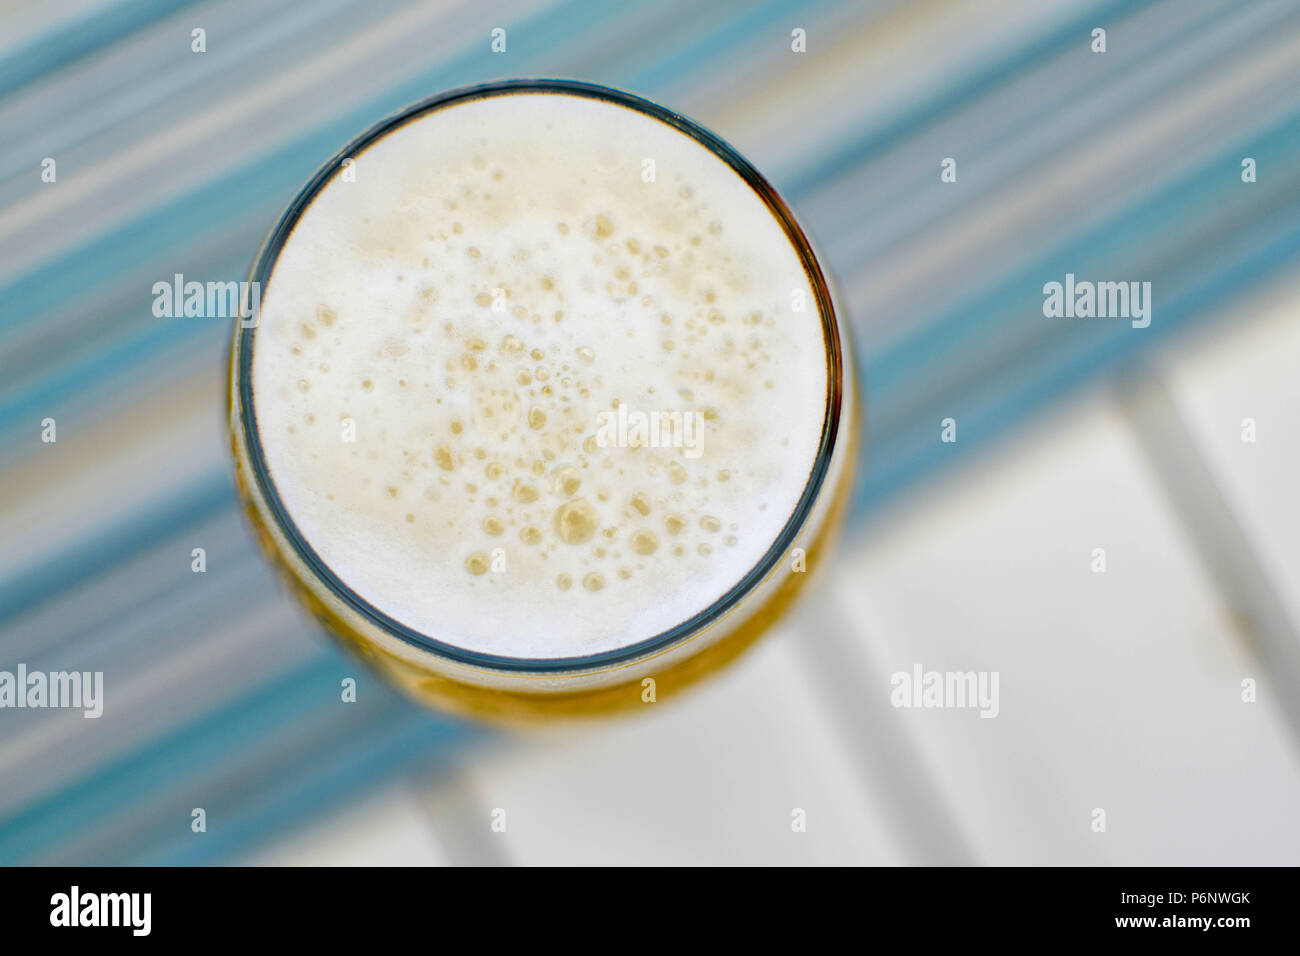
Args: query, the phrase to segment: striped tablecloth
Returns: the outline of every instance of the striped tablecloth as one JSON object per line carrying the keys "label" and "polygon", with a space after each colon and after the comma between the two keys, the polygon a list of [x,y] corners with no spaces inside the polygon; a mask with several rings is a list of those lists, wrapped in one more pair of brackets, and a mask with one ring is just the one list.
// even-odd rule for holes
{"label": "striped tablecloth", "polygon": [[[161,0],[31,0],[0,9],[0,669],[104,671],[107,702],[100,720],[65,711],[0,711],[0,863],[201,863],[230,861],[313,814],[414,765],[429,771],[489,742],[487,732],[421,712],[364,674],[357,704],[339,706],[339,679],[356,671],[288,600],[255,550],[235,502],[223,422],[225,323],[154,317],[152,285],[177,275],[238,280],[273,219],[320,163],[377,118],[442,89],[504,76],[568,76],[621,87],[665,103],[720,133],[778,185],[819,244],[851,310],[870,423],[854,521],[859,530],[930,473],[980,451],[1061,395],[1139,364],[1184,327],[1213,321],[1253,289],[1296,271],[1300,257],[1300,6],[1292,0],[951,0],[824,2],[530,0],[254,2]],[[1065,277],[1152,282],[1152,325],[1045,318],[1042,286]],[[213,821],[203,840],[190,838],[193,807]],[[940,420],[959,421],[960,442],[939,442]],[[192,548],[206,549],[207,572],[191,572]],[[506,52],[490,49],[495,27],[506,29]],[[41,441],[45,420],[56,421],[57,442]],[[806,31],[806,53],[791,49],[794,30]],[[1253,159],[1257,181],[1242,182],[1244,158]],[[940,179],[947,158],[955,160],[956,182]]]}

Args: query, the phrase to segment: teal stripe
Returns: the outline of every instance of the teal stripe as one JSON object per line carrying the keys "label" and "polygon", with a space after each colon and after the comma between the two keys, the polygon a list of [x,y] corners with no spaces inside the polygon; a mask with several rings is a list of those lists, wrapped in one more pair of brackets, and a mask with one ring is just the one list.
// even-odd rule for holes
{"label": "teal stripe", "polygon": [[1019,73],[1044,65],[1054,58],[1084,42],[1091,28],[1103,19],[1110,22],[1131,17],[1159,0],[1113,0],[1064,24],[1045,36],[1036,37],[1007,57],[979,67],[922,101],[881,124],[869,127],[782,181],[782,188],[796,194],[810,192],[843,176],[847,171],[897,147],[900,141],[913,137],[928,127],[970,108],[979,100],[1016,79]]}
{"label": "teal stripe", "polygon": [[156,847],[132,847],[129,862],[145,865],[191,866],[219,864],[268,842],[352,796],[372,790],[417,763],[422,775],[442,769],[452,752],[478,742],[489,735],[484,730],[459,724],[432,721],[425,715],[413,712],[407,715],[395,715],[391,722],[375,721],[363,732],[349,738],[329,762],[312,753],[286,764],[268,793],[251,794],[247,805],[212,822],[204,839],[174,839]]}
{"label": "teal stripe", "polygon": [[[337,702],[339,682],[347,674],[340,658],[324,655],[266,685],[230,701],[191,724],[168,733],[164,737],[53,794],[47,795],[0,821],[0,864],[36,862],[56,847],[86,831],[132,801],[139,794],[164,794],[174,789],[179,781],[220,765],[250,741],[258,741],[268,726],[291,723],[326,697]],[[188,819],[174,821],[176,826],[188,827]],[[378,688],[373,693],[388,693]]]}
{"label": "teal stripe", "polygon": [[[1209,317],[1231,297],[1273,277],[1300,259],[1300,229],[1295,229],[1269,243],[1228,270],[1215,275],[1180,297],[1173,305],[1161,307],[1158,320],[1141,335],[1109,335],[1090,349],[1067,351],[1063,356],[1027,355],[1014,368],[1020,373],[1013,382],[1009,374],[999,378],[1001,389],[979,402],[969,393],[933,403],[927,414],[891,441],[871,442],[863,454],[871,468],[861,472],[854,508],[855,521],[881,511],[893,496],[940,468],[987,449],[998,438],[1051,403],[1096,380],[1100,374],[1121,370],[1158,340],[1164,340]],[[939,410],[960,416],[961,441],[949,445],[939,442]],[[888,361],[868,367],[865,375],[888,370]]]}
{"label": "teal stripe", "polygon": [[77,109],[75,123],[61,127],[68,137],[55,145],[42,137],[50,118],[24,104],[21,115],[28,122],[13,130],[12,142],[23,146],[6,157],[0,154],[0,199],[15,176],[22,175],[26,187],[34,148],[40,148],[39,156],[56,156],[86,147],[107,130],[118,132],[116,143],[97,142],[90,149],[101,154],[129,145],[133,129],[143,120],[151,130],[175,120],[182,111],[189,116],[197,105],[186,100],[186,94],[202,91],[189,99],[218,99],[235,96],[272,63],[275,71],[285,71],[316,56],[318,47],[333,37],[349,35],[355,30],[356,8],[366,0],[315,0],[309,9],[280,2],[269,14],[257,8],[255,24],[241,24],[246,28],[236,44],[216,43],[202,58],[190,55],[188,24],[171,40],[155,41],[141,57],[156,55],[156,46],[172,42],[172,56],[153,72],[120,70],[98,92],[103,108]]}
{"label": "teal stripe", "polygon": [[[701,29],[703,25],[695,19],[684,19],[681,42],[676,43],[671,54],[659,58],[655,64],[625,77],[624,88],[630,90],[666,90],[690,84],[692,76],[717,70],[718,58],[770,29],[784,17],[792,26],[808,26],[806,19],[810,7],[824,9],[829,5],[818,0],[811,2],[795,0],[772,0],[766,3],[741,8],[739,17],[730,17],[712,26]],[[772,40],[775,49],[788,48],[789,33],[773,33]],[[796,14],[801,17],[799,22],[789,18]]]}
{"label": "teal stripe", "polygon": [[[487,47],[459,53],[447,63],[434,68],[272,152],[263,153],[180,198],[149,211],[126,224],[0,287],[0,334],[84,295],[138,261],[149,260],[180,247],[193,236],[195,222],[215,229],[237,217],[241,209],[261,201],[278,200],[282,207],[339,147],[383,117],[428,94],[469,81],[480,73]],[[571,16],[592,24],[611,17],[615,7],[595,0],[571,0],[553,20],[543,15],[524,27],[532,38],[529,45],[552,55],[549,48],[576,44],[581,39],[566,21]]]}
{"label": "teal stripe", "polygon": [[205,339],[224,343],[230,332],[230,320],[182,318],[159,320],[135,335],[79,357],[59,367],[42,381],[20,390],[16,399],[0,402],[0,432],[21,427],[38,428],[40,420],[47,415],[59,418],[65,402],[71,396],[103,384],[104,379],[157,359],[161,355],[180,346]]}
{"label": "teal stripe", "polygon": [[[0,634],[5,662],[26,661],[29,671],[84,670],[142,671],[157,658],[156,636],[189,632],[197,621],[206,624],[223,620],[229,608],[236,607],[241,615],[259,607],[269,610],[283,598],[281,583],[240,528],[242,548],[233,555],[217,554],[205,538],[169,543],[154,548],[142,547],[139,559],[144,566],[122,589],[130,598],[130,605],[108,608],[99,621],[84,611],[75,620],[76,628],[40,634],[39,644],[31,645],[32,629],[25,628],[29,646],[10,649],[13,635]],[[191,571],[191,541],[207,547],[207,569],[200,575]],[[214,518],[238,518],[236,508],[222,509]],[[90,600],[85,594],[68,594],[72,600]],[[196,525],[178,529],[177,536],[194,530]],[[101,577],[83,583],[99,585]]]}
{"label": "teal stripe", "polygon": [[25,48],[0,58],[0,96],[5,96],[95,53],[139,30],[191,4],[194,0],[127,0],[108,10],[99,11],[76,23],[67,26]]}
{"label": "teal stripe", "polygon": [[[890,346],[889,365],[875,370],[874,388],[887,390],[920,373],[923,366],[930,369],[943,355],[973,348],[972,339],[992,334],[988,328],[1014,313],[1014,303],[1033,302],[1036,309],[1042,306],[1042,283],[1089,264],[1094,257],[1126,247],[1157,247],[1158,237],[1179,235],[1180,224],[1198,219],[1188,209],[1208,209],[1210,219],[1225,207],[1234,192],[1259,187],[1241,183],[1239,157],[1253,154],[1261,164],[1280,170],[1295,169],[1300,151],[1300,111],[1295,111],[1266,131],[1224,150],[1190,174],[1127,207],[1086,234],[1073,237],[1009,277],[998,280],[990,290],[974,296],[939,315],[923,317]],[[1208,244],[1222,242],[1200,222],[1201,235]],[[1229,231],[1244,227],[1230,220]],[[1104,267],[1113,271],[1117,264],[1110,262]]]}
{"label": "teal stripe", "polygon": [[[986,139],[966,147],[965,154],[986,154],[1046,124],[1067,104],[1100,99],[1099,94],[1115,91],[1122,92],[1133,80],[1133,72],[1150,68],[1150,59],[1136,55],[1122,68],[1108,68],[1099,77],[1090,76],[1074,86],[1061,90],[1052,101],[1035,112],[1017,113],[1009,125],[989,130]],[[875,201],[841,209],[847,223],[855,227],[860,227],[901,206],[912,189],[929,188],[936,174],[935,169],[926,168],[909,180],[907,185],[900,184]],[[1185,40],[1204,34],[1232,16],[1234,11],[1229,7],[1218,7],[1201,19],[1186,25],[1174,34],[1168,46],[1172,47]],[[852,160],[853,169],[845,169],[845,175],[866,172],[872,163],[882,162],[882,157],[867,154]],[[1193,65],[1186,72],[1168,77],[1158,90],[1162,92],[1175,91],[1187,81],[1187,73],[1201,68]],[[934,219],[918,220],[913,226],[913,233],[934,228]],[[987,198],[983,191],[960,197],[973,205]],[[840,232],[818,232],[826,241],[833,242],[844,234]],[[1045,162],[1041,154],[1022,160],[1025,165]],[[945,210],[942,217],[950,218],[962,208],[956,205]],[[1017,169],[1003,167],[999,174],[1009,178],[1016,175]],[[829,182],[817,186],[818,191],[837,187]],[[1147,95],[1153,98],[1158,94],[1153,90]],[[1266,29],[1276,29],[1276,24],[1269,24]]]}
{"label": "teal stripe", "polygon": [[120,563],[141,550],[177,534],[185,527],[203,520],[230,506],[235,499],[232,474],[223,469],[206,476],[144,512],[128,513],[102,532],[79,539],[51,558],[21,571],[16,575],[0,582],[0,625],[37,604],[85,581]]}

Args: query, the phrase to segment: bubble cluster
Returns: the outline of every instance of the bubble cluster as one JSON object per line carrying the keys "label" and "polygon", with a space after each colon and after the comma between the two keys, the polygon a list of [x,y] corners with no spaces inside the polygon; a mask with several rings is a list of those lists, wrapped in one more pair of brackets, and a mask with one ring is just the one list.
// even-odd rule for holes
{"label": "bubble cluster", "polygon": [[[441,422],[439,412],[428,409],[428,447],[401,448],[402,475],[377,475],[389,497],[396,500],[412,466],[428,465],[450,476],[477,471],[479,479],[459,485],[463,493],[454,497],[437,487],[404,516],[407,523],[445,522],[464,530],[465,571],[480,578],[493,568],[484,536],[515,542],[572,570],[555,578],[559,590],[568,590],[577,574],[588,592],[605,590],[607,580],[629,581],[659,549],[658,524],[666,535],[686,539],[693,525],[704,537],[719,533],[721,519],[702,512],[712,482],[728,480],[730,469],[706,469],[686,456],[695,448],[655,445],[653,434],[600,435],[597,395],[614,394],[608,412],[632,401],[608,380],[596,348],[585,343],[564,351],[546,347],[555,338],[536,328],[548,312],[561,325],[563,295],[550,273],[560,269],[540,246],[519,245],[506,264],[474,245],[466,251],[477,266],[465,275],[474,309],[469,315],[446,317],[417,362],[406,361],[417,341],[387,340],[367,365],[360,391],[392,394],[415,384],[442,397],[456,391],[469,396],[466,415]],[[674,392],[657,398],[650,386],[638,403],[664,418],[668,401],[678,415],[694,414],[710,424],[698,437],[701,444],[718,436],[720,426],[717,408],[693,409],[697,391],[721,384],[739,399],[752,387],[752,372],[773,362],[757,334],[748,341],[715,337],[733,324],[716,304],[710,267],[701,273],[674,266],[674,254],[690,263],[708,251],[716,262],[725,260],[725,244],[701,251],[702,235],[692,230],[702,211],[694,206],[677,210],[688,237],[671,247],[620,235],[615,216],[597,213],[583,218],[583,229],[570,241],[590,243],[591,275],[606,277],[595,298],[641,295],[641,308],[682,307],[655,294],[661,280],[694,290],[695,307],[680,324],[670,312],[658,312],[660,328],[680,328],[684,349],[658,361]],[[323,303],[314,313],[321,322],[345,335],[352,318]],[[317,338],[313,324],[305,322],[295,352],[310,366]],[[473,221],[475,192],[460,194],[458,214]],[[712,542],[699,539],[691,550],[702,558],[713,552]],[[680,559],[691,545],[681,541],[666,555]],[[744,327],[763,325],[760,312],[746,316]],[[433,271],[439,259],[436,247],[425,260]],[[299,379],[299,391],[310,391],[310,379]],[[718,347],[710,351],[705,341],[711,332]],[[721,229],[702,230],[715,240]],[[451,234],[465,234],[457,220]],[[658,438],[685,438],[674,431]]]}
{"label": "bubble cluster", "polygon": [[[790,285],[806,281],[772,245],[785,240],[742,182],[729,194],[733,172],[694,161],[699,148],[668,129],[622,158],[600,140],[555,140],[553,155],[493,142],[507,128],[467,123],[411,147],[363,158],[366,175],[309,208],[271,280],[255,357],[260,429],[286,506],[340,577],[429,629],[448,619],[459,634],[485,619],[541,629],[559,642],[603,639],[604,627],[583,617],[563,624],[564,608],[617,607],[653,630],[672,613],[660,595],[699,593],[688,602],[706,604],[744,574],[767,547],[806,478],[826,389],[820,343],[806,339],[815,315],[792,320]],[[662,181],[649,188],[640,180],[640,155],[659,152]],[[499,639],[487,624],[470,643],[488,647]],[[529,114],[516,125],[535,136],[542,116]],[[335,242],[315,219],[346,225]],[[400,186],[400,203],[376,199]]]}

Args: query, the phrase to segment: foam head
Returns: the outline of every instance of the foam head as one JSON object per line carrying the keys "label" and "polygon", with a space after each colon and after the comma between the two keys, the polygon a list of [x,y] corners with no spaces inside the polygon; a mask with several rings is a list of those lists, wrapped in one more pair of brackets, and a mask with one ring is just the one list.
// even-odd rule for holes
{"label": "foam head", "polygon": [[827,347],[816,299],[797,251],[765,202],[730,166],[696,140],[653,116],[613,102],[561,93],[519,92],[462,101],[407,121],[353,157],[352,175],[337,174],[315,195],[283,246],[265,286],[251,369],[257,430],[270,480],[303,539],[344,584],[373,607],[414,631],[470,651],[523,659],[568,658],[615,650],[659,635],[710,607],[760,562],[791,517],[816,460],[827,407]]}

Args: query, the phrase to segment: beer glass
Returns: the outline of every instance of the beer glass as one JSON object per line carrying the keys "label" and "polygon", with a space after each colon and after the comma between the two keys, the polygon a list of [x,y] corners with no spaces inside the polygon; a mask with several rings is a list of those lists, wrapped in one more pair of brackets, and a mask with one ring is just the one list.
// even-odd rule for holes
{"label": "beer glass", "polygon": [[338,640],[417,701],[461,714],[509,722],[614,712],[663,702],[735,658],[783,615],[812,572],[827,560],[848,499],[856,455],[855,389],[844,321],[812,246],[779,194],[749,163],[712,133],[671,110],[628,93],[572,80],[515,80],[444,92],[387,118],[345,147],[316,173],[284,212],[253,261],[249,287],[260,290],[260,314],[235,329],[230,362],[230,425],[238,486],[260,543],[302,602]]}

